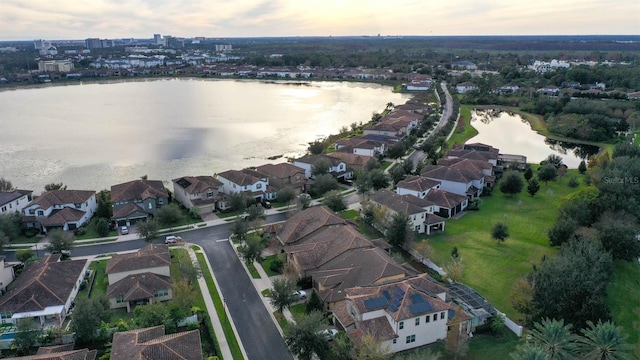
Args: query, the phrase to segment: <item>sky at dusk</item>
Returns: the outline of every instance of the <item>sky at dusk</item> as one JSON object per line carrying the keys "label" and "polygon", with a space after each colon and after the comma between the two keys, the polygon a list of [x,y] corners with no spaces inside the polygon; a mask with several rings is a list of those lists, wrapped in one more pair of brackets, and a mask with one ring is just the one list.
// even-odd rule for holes
{"label": "sky at dusk", "polygon": [[183,37],[205,36],[212,37],[316,36],[387,35],[591,35],[617,34],[640,35],[640,0],[443,0],[217,0],[14,0],[0,0],[0,40],[62,39],[109,38],[151,38],[153,33]]}

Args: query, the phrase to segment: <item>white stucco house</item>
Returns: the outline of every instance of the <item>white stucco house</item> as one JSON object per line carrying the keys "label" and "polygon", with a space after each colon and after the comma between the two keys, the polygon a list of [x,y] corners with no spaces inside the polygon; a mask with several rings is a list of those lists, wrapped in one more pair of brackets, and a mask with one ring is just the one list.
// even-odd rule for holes
{"label": "white stucco house", "polygon": [[445,227],[445,219],[435,214],[434,213],[434,204],[427,200],[411,195],[400,195],[385,189],[379,189],[370,199],[371,204],[381,209],[387,213],[389,221],[395,213],[400,213],[408,216],[411,224],[411,229],[418,233],[425,233],[430,234],[435,231],[444,231]]}
{"label": "white stucco house", "polygon": [[272,200],[276,198],[277,194],[277,190],[270,185],[269,177],[261,174],[256,171],[248,169],[244,169],[240,171],[236,170],[230,170],[217,174],[216,178],[222,185],[221,189],[224,194],[230,195],[236,193],[246,193],[250,198],[259,199]]}
{"label": "white stucco house", "polygon": [[10,213],[15,212],[22,213],[22,211],[32,200],[32,191],[28,190],[15,190],[8,192],[0,192],[0,214]]}
{"label": "white stucco house", "polygon": [[346,179],[351,179],[353,176],[353,171],[347,168],[347,164],[339,159],[320,154],[321,155],[309,155],[294,160],[293,164],[305,170],[305,177],[309,178],[313,178],[312,171],[314,166],[318,163],[325,162],[328,166],[328,173],[339,179],[341,178]]}
{"label": "white stucco house", "polygon": [[97,209],[96,191],[74,190],[55,190],[46,192],[35,199],[25,206],[23,212],[26,217],[27,226],[31,228],[40,228],[45,232],[55,228],[59,228],[65,231],[74,230],[89,221]]}

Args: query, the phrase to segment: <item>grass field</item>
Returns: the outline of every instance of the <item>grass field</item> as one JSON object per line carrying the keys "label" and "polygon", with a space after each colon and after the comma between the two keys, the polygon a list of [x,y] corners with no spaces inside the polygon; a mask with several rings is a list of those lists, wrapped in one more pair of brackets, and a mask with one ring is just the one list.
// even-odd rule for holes
{"label": "grass field", "polygon": [[635,261],[627,262],[616,260],[615,265],[614,280],[609,284],[607,302],[611,310],[612,317],[616,325],[623,327],[625,333],[629,335],[627,342],[635,345],[634,354],[640,360],[640,267]]}
{"label": "grass field", "polygon": [[[540,191],[533,198],[525,192],[513,197],[506,195],[495,189],[492,196],[483,197],[479,211],[469,211],[460,219],[447,221],[445,232],[421,239],[428,239],[434,250],[434,261],[441,266],[449,262],[452,248],[457,247],[464,263],[463,282],[481,293],[497,308],[516,321],[519,316],[510,303],[509,294],[515,280],[530,272],[533,264],[539,263],[542,256],[554,254],[556,250],[550,247],[548,243],[547,231],[554,224],[559,203],[567,195],[579,189],[572,189],[567,186],[568,178],[578,175],[576,170],[570,170],[561,182],[550,182],[547,186],[542,182]],[[503,244],[495,240],[490,236],[491,228],[496,222],[504,222],[509,228],[510,236]]]}
{"label": "grass field", "polygon": [[454,133],[448,142],[450,148],[455,144],[463,144],[469,139],[473,137],[479,133],[470,123],[471,117],[471,105],[460,105],[460,119]]}

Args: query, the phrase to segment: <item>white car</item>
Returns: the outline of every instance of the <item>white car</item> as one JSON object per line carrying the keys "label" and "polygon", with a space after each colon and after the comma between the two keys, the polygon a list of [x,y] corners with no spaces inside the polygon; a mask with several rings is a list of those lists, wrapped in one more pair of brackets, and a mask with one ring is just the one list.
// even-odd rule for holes
{"label": "white car", "polygon": [[173,244],[181,241],[182,239],[182,238],[178,236],[170,235],[171,236],[166,236],[165,240],[165,244]]}
{"label": "white car", "polygon": [[330,329],[326,329],[319,332],[319,334],[323,335],[326,340],[331,341],[332,341],[337,334],[338,334],[338,330],[334,328],[328,328]]}
{"label": "white car", "polygon": [[122,226],[120,230],[121,230],[121,234],[124,235],[129,234],[129,230],[127,226]]}
{"label": "white car", "polygon": [[307,297],[307,295],[305,291],[303,290],[296,290],[292,292],[292,297],[299,300],[302,299],[306,299]]}

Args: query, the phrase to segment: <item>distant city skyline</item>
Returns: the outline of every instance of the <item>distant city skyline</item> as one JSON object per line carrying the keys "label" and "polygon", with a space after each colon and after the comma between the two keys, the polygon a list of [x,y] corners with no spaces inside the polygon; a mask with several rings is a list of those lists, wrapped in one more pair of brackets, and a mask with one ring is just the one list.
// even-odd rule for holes
{"label": "distant city skyline", "polygon": [[553,1],[549,0],[527,1],[500,0],[484,1],[461,0],[439,1],[409,0],[384,1],[378,0],[314,0],[300,1],[278,0],[245,0],[226,2],[163,0],[130,1],[118,0],[1,0],[0,5],[0,40],[114,38],[151,38],[154,33],[185,37],[344,36],[447,35],[640,35],[640,0],[571,0]]}

